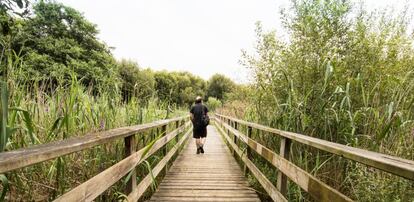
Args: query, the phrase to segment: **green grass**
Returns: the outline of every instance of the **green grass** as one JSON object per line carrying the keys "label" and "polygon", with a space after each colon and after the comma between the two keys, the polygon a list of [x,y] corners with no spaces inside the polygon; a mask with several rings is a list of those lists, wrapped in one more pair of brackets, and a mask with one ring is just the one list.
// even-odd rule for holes
{"label": "green grass", "polygon": [[[120,95],[103,92],[98,96],[93,94],[74,77],[69,85],[58,85],[53,90],[43,84],[31,84],[22,82],[18,80],[9,80],[2,83],[1,94],[1,112],[2,116],[0,142],[1,150],[9,151],[77,136],[81,136],[91,132],[101,131],[119,127],[146,123],[184,114],[178,109],[171,109],[166,102],[159,101],[156,97],[146,100],[140,100],[134,97],[128,102],[123,102]],[[123,140],[118,140],[109,144],[98,146],[94,148],[14,171],[9,172],[1,176],[2,187],[0,196],[10,201],[27,200],[51,200],[83,182],[122,159],[124,154]],[[97,201],[110,201],[122,196],[125,185],[119,183],[99,197]],[[146,132],[136,137],[140,138],[139,149],[155,140],[151,132]],[[147,173],[145,169],[139,172]]]}

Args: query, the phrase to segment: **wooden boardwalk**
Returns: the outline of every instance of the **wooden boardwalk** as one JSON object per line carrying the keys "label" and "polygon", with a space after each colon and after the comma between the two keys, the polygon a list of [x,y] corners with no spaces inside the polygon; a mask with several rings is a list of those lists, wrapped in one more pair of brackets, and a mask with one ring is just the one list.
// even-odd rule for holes
{"label": "wooden boardwalk", "polygon": [[205,146],[205,154],[196,154],[195,144],[192,138],[176,160],[152,197],[150,201],[241,201],[260,201],[255,191],[250,188],[240,168],[221,138],[219,133],[214,126],[209,126],[207,140]]}

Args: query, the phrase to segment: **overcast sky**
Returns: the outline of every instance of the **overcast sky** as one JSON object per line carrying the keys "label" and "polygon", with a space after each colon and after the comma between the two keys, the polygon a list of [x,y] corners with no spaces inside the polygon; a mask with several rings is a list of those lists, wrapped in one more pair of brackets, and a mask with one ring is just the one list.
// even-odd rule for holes
{"label": "overcast sky", "polygon": [[[283,34],[280,23],[279,8],[287,8],[290,0],[124,0],[120,1],[86,0],[57,0],[82,12],[88,20],[98,25],[100,31],[99,38],[111,47],[115,47],[113,53],[117,59],[124,58],[134,60],[142,67],[149,67],[156,70],[188,71],[207,79],[215,73],[221,73],[240,83],[249,82],[248,70],[241,66],[238,62],[240,58],[242,48],[252,53],[255,40],[255,22],[261,21],[265,30],[271,30],[276,29],[279,34]],[[402,0],[365,0],[368,9],[394,6],[400,9],[406,1]],[[409,4],[413,5],[414,0],[408,0]]]}

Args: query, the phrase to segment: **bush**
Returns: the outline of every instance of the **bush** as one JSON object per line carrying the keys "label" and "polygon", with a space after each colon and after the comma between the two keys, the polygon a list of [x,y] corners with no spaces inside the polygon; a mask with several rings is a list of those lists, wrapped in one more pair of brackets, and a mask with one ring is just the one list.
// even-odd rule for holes
{"label": "bush", "polygon": [[218,108],[222,106],[222,102],[216,98],[212,97],[209,97],[207,102],[206,103],[207,108],[208,106],[209,111],[213,112],[214,111]]}

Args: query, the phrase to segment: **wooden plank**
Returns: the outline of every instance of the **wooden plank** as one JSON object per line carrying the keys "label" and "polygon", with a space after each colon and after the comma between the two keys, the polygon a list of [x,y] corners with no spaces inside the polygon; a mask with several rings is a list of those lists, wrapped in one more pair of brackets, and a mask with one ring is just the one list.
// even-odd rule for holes
{"label": "wooden plank", "polygon": [[133,126],[119,128],[101,132],[93,133],[80,137],[75,137],[61,141],[57,141],[45,144],[37,145],[31,147],[0,153],[0,173],[4,173],[13,170],[21,168],[38,163],[52,159],[75,152],[84,150],[99,145],[110,142],[116,139],[125,137],[154,128],[179,120],[183,120],[187,118],[187,116],[165,120],[156,121],[151,123]]}
{"label": "wooden plank", "polygon": [[278,155],[269,149],[249,138],[248,138],[238,131],[232,129],[230,125],[224,124],[223,126],[228,129],[232,133],[238,136],[245,141],[245,143],[257,153],[263,157],[287,176],[294,182],[311,195],[311,196],[319,201],[352,201],[351,199],[324,183],[300,168],[286,159]]}
{"label": "wooden plank", "polygon": [[182,201],[201,202],[218,202],[216,201],[225,202],[260,202],[260,199],[256,198],[228,198],[218,197],[214,198],[206,197],[200,197],[195,196],[191,197],[152,197],[150,201],[162,202],[167,201]]}
{"label": "wooden plank", "polygon": [[[124,138],[125,152],[125,158],[136,152],[136,148],[135,135],[131,135]],[[136,171],[137,170],[133,169],[130,178],[127,183],[126,188],[126,193],[129,193],[135,188],[136,184]]]}
{"label": "wooden plank", "polygon": [[157,190],[150,200],[156,201],[166,201],[170,200],[183,201],[260,201],[254,190],[248,187],[247,181],[235,160],[232,156],[228,147],[224,144],[217,131],[213,126],[208,126],[208,134],[206,143],[204,147],[206,153],[202,154],[196,154],[196,149],[194,141],[190,141],[175,161],[167,174],[162,181]]}
{"label": "wooden plank", "polygon": [[[249,159],[251,159],[251,149],[252,148],[248,147],[246,149],[246,157]],[[252,134],[252,128],[253,127],[249,126],[247,128],[247,137],[250,138],[251,138]],[[244,170],[243,168],[244,174],[247,178],[248,173],[248,169],[246,165],[244,165]]]}
{"label": "wooden plank", "polygon": [[[182,145],[188,138],[192,130],[190,129],[168,153],[157,165],[153,168],[152,173],[154,177],[157,177],[161,171],[169,161]],[[148,174],[138,185],[128,196],[127,201],[138,201],[138,200],[151,184],[153,182],[152,178],[150,174]]]}
{"label": "wooden plank", "polygon": [[[161,127],[161,130],[162,136],[166,136],[167,134],[167,125],[165,125]],[[162,153],[162,156],[166,156],[167,154],[167,145],[164,145],[162,149],[161,148]],[[164,168],[164,173],[167,173],[168,169],[168,164],[166,164]],[[177,133],[178,134],[174,137],[178,137],[179,131],[177,128],[176,130],[178,130]]]}
{"label": "wooden plank", "polygon": [[397,157],[379,153],[357,148],[352,147],[315,138],[304,135],[291,132],[284,131],[272,128],[258,124],[248,122],[230,117],[216,114],[217,117],[219,117],[230,120],[235,121],[241,124],[274,134],[276,134],[303,144],[311,146],[343,157],[349,159],[359,162],[372,167],[377,168],[390,173],[412,180],[414,180],[414,161],[409,160]]}
{"label": "wooden plank", "polygon": [[[236,145],[232,141],[230,137],[223,131],[223,129],[218,127],[218,129],[225,138],[234,151],[236,152],[249,169],[251,173],[252,173],[269,195],[274,201],[288,201],[264,175],[254,164],[254,163],[250,161]],[[224,126],[228,126],[230,125],[224,124],[222,125]],[[228,131],[232,131],[229,126]]]}
{"label": "wooden plank", "polygon": [[[288,186],[287,181],[287,177],[282,172],[278,172],[277,185],[278,190],[285,196],[287,195],[287,190]],[[291,143],[290,139],[289,139],[282,137],[281,142],[279,155],[285,159],[289,160],[290,148],[290,143]]]}
{"label": "wooden plank", "polygon": [[255,192],[250,190],[214,190],[214,192],[207,192],[204,190],[170,190],[166,189],[168,190],[163,190],[155,193],[153,197],[192,197],[194,196],[201,197],[218,198],[216,197],[225,198],[256,198],[257,196]]}
{"label": "wooden plank", "polygon": [[165,184],[165,183],[158,188],[161,190],[167,189],[176,190],[222,190],[246,190],[246,185],[244,184],[237,185],[231,184],[227,185],[218,183],[214,184],[188,184],[184,185],[180,184]]}
{"label": "wooden plank", "polygon": [[91,201],[98,196],[124,176],[137,165],[143,161],[158,150],[167,143],[178,134],[179,128],[174,130],[165,136],[159,139],[152,145],[147,146],[142,149],[119,162],[95,176],[61,196],[54,201]]}

